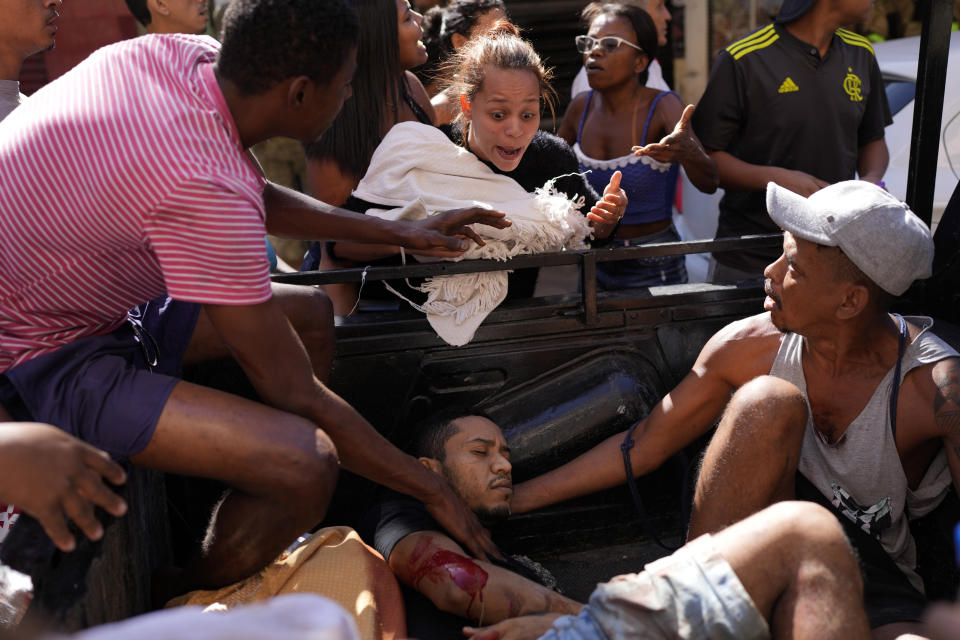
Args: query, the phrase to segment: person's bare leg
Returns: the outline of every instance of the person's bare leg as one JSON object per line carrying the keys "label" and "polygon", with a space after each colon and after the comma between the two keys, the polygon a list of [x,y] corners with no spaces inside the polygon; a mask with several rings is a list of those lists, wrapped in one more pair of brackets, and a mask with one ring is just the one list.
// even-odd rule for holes
{"label": "person's bare leg", "polygon": [[695,492],[688,537],[692,539],[706,532],[715,532],[775,502],[794,498],[795,477],[807,414],[806,403],[800,391],[791,383],[769,376],[761,376],[747,383],[733,395],[703,458]]}
{"label": "person's bare leg", "polygon": [[[314,373],[321,382],[328,384],[335,350],[333,307],[328,297],[316,287],[274,283],[272,287],[274,296],[302,342],[310,358]],[[205,311],[201,309],[194,332],[183,359],[184,364],[194,364],[231,356],[214,328]]]}
{"label": "person's bare leg", "polygon": [[179,474],[218,479],[232,488],[214,514],[203,550],[196,562],[182,575],[182,590],[197,588],[218,588],[252,575],[271,561],[298,536],[320,522],[325,513],[335,486],[338,469],[336,449],[329,438],[309,421],[233,395],[182,382],[177,384],[165,406],[150,442],[143,451],[130,458],[136,465]]}
{"label": "person's bare leg", "polygon": [[[353,311],[358,301],[360,290],[356,283],[344,283],[340,284],[330,284],[320,286],[330,299],[337,316],[345,317]],[[318,269],[320,271],[328,271],[332,270],[358,267],[363,265],[347,260],[333,258],[324,247]]]}
{"label": "person's bare leg", "polygon": [[731,566],[762,615],[768,620],[773,638],[862,640],[871,636],[864,608],[860,572],[852,549],[835,517],[817,504],[803,502],[780,502],[714,535],[715,547]]}

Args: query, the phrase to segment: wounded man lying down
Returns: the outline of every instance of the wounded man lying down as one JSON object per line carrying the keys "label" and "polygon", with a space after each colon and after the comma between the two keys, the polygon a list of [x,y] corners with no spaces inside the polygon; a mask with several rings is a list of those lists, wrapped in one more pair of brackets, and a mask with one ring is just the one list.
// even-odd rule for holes
{"label": "wounded man lying down", "polygon": [[[763,638],[780,636],[853,639],[869,637],[858,568],[839,523],[825,510],[811,503],[779,503],[714,535],[699,537],[672,555],[648,565],[642,573],[623,575],[597,587],[585,607],[535,582],[537,574],[516,560],[496,564],[472,559],[414,500],[397,496],[378,505],[370,513],[361,532],[388,561],[388,565],[406,589],[408,633],[423,640],[458,637],[460,628],[466,621],[493,626],[462,630],[479,639],[553,638]],[[500,428],[480,410],[450,408],[419,425],[410,451],[430,470],[446,479],[453,489],[487,526],[510,516],[512,495],[510,452]],[[804,611],[816,611],[818,615],[799,615]]]}

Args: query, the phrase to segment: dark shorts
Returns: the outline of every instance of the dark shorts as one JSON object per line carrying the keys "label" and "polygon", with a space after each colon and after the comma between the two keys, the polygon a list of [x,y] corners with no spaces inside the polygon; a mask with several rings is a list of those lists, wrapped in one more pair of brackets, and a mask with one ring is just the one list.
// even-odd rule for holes
{"label": "dark shorts", "polygon": [[127,322],[111,333],[76,340],[53,352],[34,358],[0,375],[0,403],[17,421],[34,421],[52,424],[122,460],[146,448],[169,396],[181,376],[181,361],[192,337],[200,309],[200,304],[158,298],[131,310]]}
{"label": "dark shorts", "polygon": [[[597,284],[602,290],[613,291],[632,288],[686,283],[688,279],[684,255],[597,263]],[[673,224],[660,231],[640,237],[628,239],[614,239],[604,246],[615,247],[640,246],[646,244],[681,241],[680,237]]]}
{"label": "dark shorts", "polygon": [[927,604],[927,598],[914,587],[877,541],[840,513],[820,491],[798,471],[796,478],[796,497],[801,500],[815,502],[826,508],[837,517],[857,554],[864,585],[864,603],[870,626],[874,628],[896,622],[920,621]]}

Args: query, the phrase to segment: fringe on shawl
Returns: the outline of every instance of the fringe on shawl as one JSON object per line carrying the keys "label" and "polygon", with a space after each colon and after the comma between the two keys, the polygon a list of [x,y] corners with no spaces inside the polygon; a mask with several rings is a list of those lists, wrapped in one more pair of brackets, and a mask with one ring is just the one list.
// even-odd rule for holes
{"label": "fringe on shawl", "polygon": [[[542,253],[566,249],[573,250],[587,247],[584,240],[592,230],[587,220],[580,212],[585,202],[583,198],[573,200],[557,191],[552,180],[535,191],[535,205],[548,224],[516,220],[511,227],[512,236],[509,240],[492,241],[481,247],[475,247],[473,258],[483,258],[503,261],[517,255]],[[483,272],[430,277],[417,289],[428,295],[426,302],[421,305],[411,304],[424,313],[443,316],[453,316],[458,326],[467,318],[479,313],[487,314],[501,302],[507,291],[507,272]]]}
{"label": "fringe on shawl", "polygon": [[[552,180],[536,190],[533,205],[542,216],[543,220],[513,218],[509,238],[486,239],[486,245],[471,247],[462,258],[472,259],[492,259],[502,261],[518,255],[542,253],[564,250],[574,250],[586,248],[585,238],[591,236],[592,230],[586,217],[579,212],[585,203],[583,196],[574,201],[564,194],[557,191]],[[476,231],[483,237],[483,227],[476,227]]]}
{"label": "fringe on shawl", "polygon": [[[580,211],[586,202],[583,196],[575,200],[556,190],[555,179],[535,190],[532,206],[542,217],[538,220],[514,216],[508,237],[486,238],[485,246],[473,246],[462,256],[455,259],[491,259],[501,261],[520,255],[586,248],[585,238],[592,235],[592,228],[586,218]],[[506,298],[508,283],[507,271],[500,271],[436,276],[427,278],[421,286],[414,287],[428,296],[423,304],[415,303],[385,283],[387,289],[429,317],[451,317],[459,328],[468,319],[480,315],[485,317]],[[451,345],[460,346],[471,341],[474,335],[445,335],[438,330],[438,335]],[[423,210],[423,203],[419,200],[404,208],[405,217],[420,217],[413,212]],[[485,236],[482,225],[475,229],[481,236]]]}

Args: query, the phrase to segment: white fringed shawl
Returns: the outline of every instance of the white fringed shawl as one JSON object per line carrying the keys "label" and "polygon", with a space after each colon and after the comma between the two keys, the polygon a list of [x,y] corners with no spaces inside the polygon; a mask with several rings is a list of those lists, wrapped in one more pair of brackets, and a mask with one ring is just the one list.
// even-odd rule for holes
{"label": "white fringed shawl", "polygon": [[[353,194],[357,198],[395,208],[370,209],[366,213],[393,220],[417,220],[446,210],[474,206],[486,207],[505,212],[513,225],[502,230],[483,225],[473,225],[474,230],[487,242],[483,248],[474,244],[457,260],[481,258],[504,260],[517,255],[584,248],[584,238],[592,232],[588,222],[579,210],[583,205],[582,198],[576,202],[555,191],[552,181],[530,194],[511,178],[495,173],[470,152],[454,144],[439,129],[416,122],[395,124],[374,152],[368,171]],[[419,289],[427,294],[427,302],[417,308],[426,313],[428,320],[440,337],[450,344],[460,346],[469,342],[483,319],[505,298],[507,291],[507,271],[439,276],[427,279]]]}

